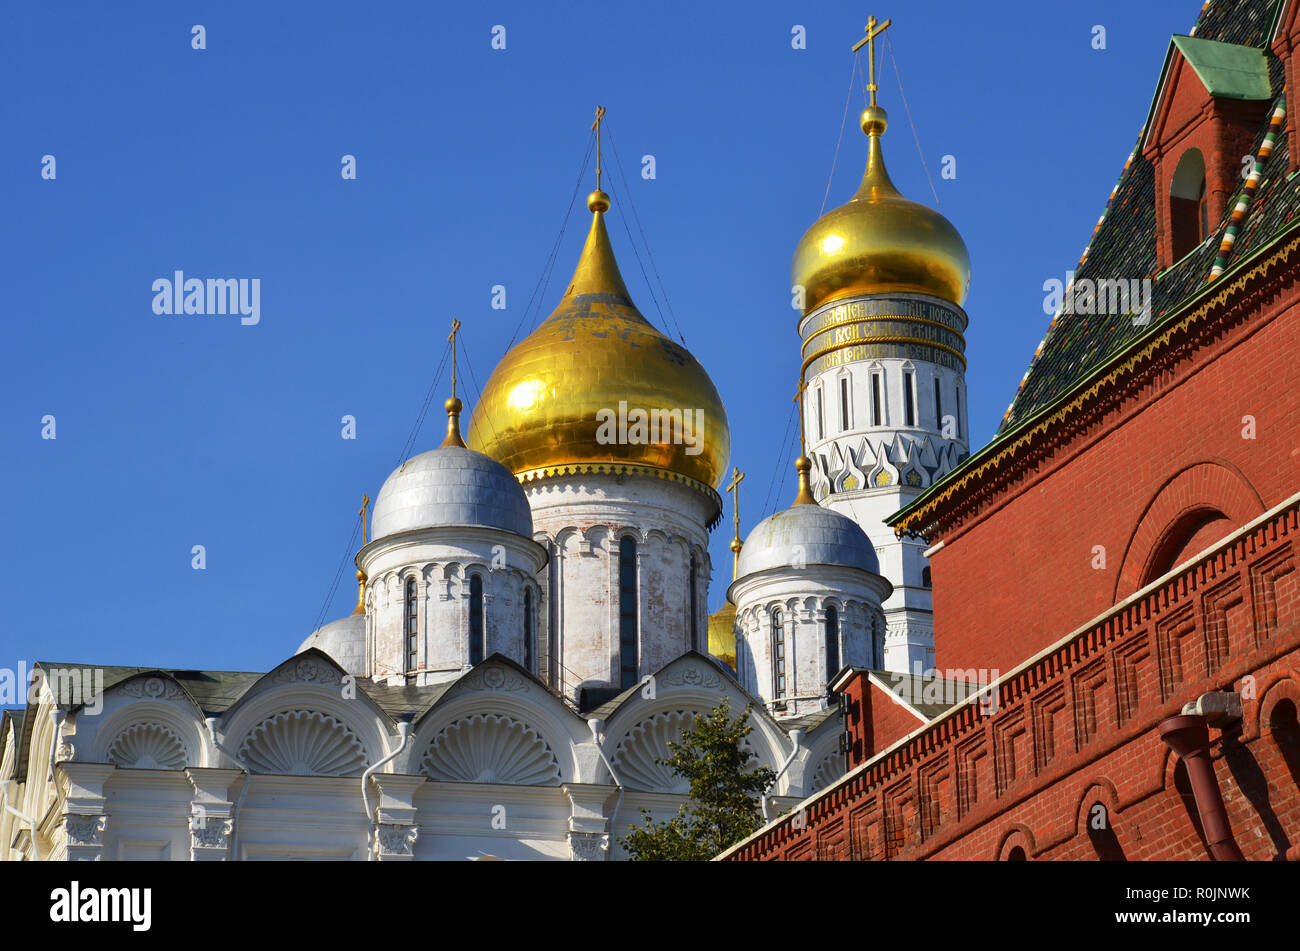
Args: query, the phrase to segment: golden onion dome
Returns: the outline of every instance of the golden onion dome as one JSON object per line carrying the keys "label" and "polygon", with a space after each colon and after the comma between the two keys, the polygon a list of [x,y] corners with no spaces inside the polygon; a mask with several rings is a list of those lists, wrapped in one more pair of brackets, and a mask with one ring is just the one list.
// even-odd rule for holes
{"label": "golden onion dome", "polygon": [[951,223],[936,211],[904,198],[895,188],[886,171],[880,140],[888,121],[884,109],[872,105],[862,113],[861,124],[869,142],[867,167],[860,187],[850,201],[821,217],[805,232],[796,249],[792,266],[792,281],[805,289],[803,313],[808,313],[826,303],[850,297],[897,292],[926,294],[961,305],[967,294],[970,275],[969,253],[963,240]]}
{"label": "golden onion dome", "polygon": [[722,401],[707,373],[690,352],[655,329],[634,306],[616,263],[603,218],[610,199],[599,189],[587,198],[594,217],[573,278],[556,310],[531,334],[508,351],[489,378],[470,422],[469,447],[497,459],[522,481],[564,471],[643,471],[662,477],[702,484],[715,499],[730,453],[729,427]]}
{"label": "golden onion dome", "polygon": [[708,622],[708,649],[710,653],[736,671],[736,640],[735,629],[736,607],[729,599],[718,611],[710,615]]}

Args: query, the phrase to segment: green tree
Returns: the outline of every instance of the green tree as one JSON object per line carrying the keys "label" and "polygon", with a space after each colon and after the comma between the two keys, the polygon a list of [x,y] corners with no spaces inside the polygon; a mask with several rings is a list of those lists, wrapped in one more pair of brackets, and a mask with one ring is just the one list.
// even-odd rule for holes
{"label": "green tree", "polygon": [[689,782],[689,798],[673,817],[657,824],[648,810],[641,809],[642,824],[632,826],[620,843],[634,861],[707,861],[761,827],[763,823],[758,797],[774,782],[775,772],[767,767],[752,768],[750,761],[758,757],[741,743],[752,730],[749,707],[733,722],[727,697],[719,705],[707,715],[697,716],[678,742],[668,742],[672,756],[658,761]]}

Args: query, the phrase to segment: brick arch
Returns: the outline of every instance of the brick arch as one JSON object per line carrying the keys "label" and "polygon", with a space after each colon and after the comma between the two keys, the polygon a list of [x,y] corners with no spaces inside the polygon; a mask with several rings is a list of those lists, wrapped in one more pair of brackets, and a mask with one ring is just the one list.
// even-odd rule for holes
{"label": "brick arch", "polygon": [[1171,477],[1153,494],[1128,541],[1113,595],[1113,603],[1117,603],[1158,577],[1185,555],[1190,556],[1266,511],[1261,496],[1240,471],[1225,460],[1214,459],[1190,465]]}
{"label": "brick arch", "polygon": [[1012,860],[1012,853],[1017,849],[1022,850],[1025,861],[1031,859],[1034,854],[1034,840],[1031,831],[1024,825],[1017,823],[1009,828],[1000,841],[995,854],[996,860],[1003,861]]}
{"label": "brick arch", "polygon": [[[1126,857],[1115,828],[1119,813],[1119,797],[1115,786],[1106,778],[1100,778],[1088,783],[1076,806],[1076,837],[1080,840],[1087,839],[1097,859],[1104,861],[1123,861]],[[1098,805],[1104,807],[1107,820],[1105,829],[1093,829],[1092,814],[1093,808]]]}
{"label": "brick arch", "polygon": [[1170,207],[1169,233],[1172,258],[1176,261],[1194,249],[1205,239],[1210,223],[1203,219],[1208,218],[1206,167],[1204,155],[1199,148],[1192,146],[1185,149],[1178,158],[1170,183],[1169,203]]}
{"label": "brick arch", "polygon": [[1118,812],[1120,807],[1117,789],[1111,781],[1101,776],[1092,780],[1085,785],[1076,804],[1076,835],[1086,835],[1090,809],[1096,803],[1103,803],[1112,819]]}
{"label": "brick arch", "polygon": [[1280,701],[1289,700],[1300,710],[1300,684],[1291,674],[1283,674],[1271,683],[1262,692],[1253,717],[1247,715],[1249,735],[1256,738],[1270,727],[1274,711]]}

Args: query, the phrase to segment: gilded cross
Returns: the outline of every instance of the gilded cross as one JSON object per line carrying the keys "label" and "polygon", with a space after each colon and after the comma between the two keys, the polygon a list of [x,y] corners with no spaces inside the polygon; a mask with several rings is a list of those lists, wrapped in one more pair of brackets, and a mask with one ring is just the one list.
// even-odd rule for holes
{"label": "gilded cross", "polygon": [[456,337],[462,325],[457,319],[453,318],[452,323],[452,330],[447,340],[451,343],[452,349],[453,364],[452,371],[452,398],[456,398],[457,372],[456,345]]}
{"label": "gilded cross", "polygon": [[597,190],[601,191],[602,165],[601,136],[601,124],[606,111],[605,107],[598,106],[595,113],[595,120],[591,128],[596,133],[597,145]]}
{"label": "gilded cross", "polygon": [[371,501],[367,494],[363,493],[363,498],[360,513],[362,520],[362,547],[366,545],[367,523],[367,510]]}
{"label": "gilded cross", "polygon": [[732,481],[727,485],[725,490],[733,496],[733,518],[735,530],[735,535],[731,547],[733,551],[733,580],[735,580],[738,564],[738,557],[742,544],[740,540],[739,523],[739,487],[745,476],[737,467],[733,467]]}
{"label": "gilded cross", "polygon": [[800,436],[800,456],[805,455],[805,441],[804,414],[802,402],[802,397],[808,386],[806,381],[801,380],[798,388],[792,400],[799,404]]}
{"label": "gilded cross", "polygon": [[869,48],[869,80],[868,88],[870,95],[870,105],[874,107],[876,103],[876,95],[878,87],[876,80],[876,73],[874,53],[874,44],[875,38],[883,33],[890,25],[893,20],[887,20],[881,23],[871,15],[865,29],[866,35],[852,47],[852,51],[856,53],[865,45]]}

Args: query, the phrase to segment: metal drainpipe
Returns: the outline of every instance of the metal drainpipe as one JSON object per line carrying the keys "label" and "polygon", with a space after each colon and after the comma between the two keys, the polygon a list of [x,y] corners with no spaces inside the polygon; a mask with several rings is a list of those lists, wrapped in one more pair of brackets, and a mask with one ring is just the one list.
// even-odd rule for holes
{"label": "metal drainpipe", "polygon": [[1185,763],[1200,820],[1213,858],[1218,861],[1245,861],[1244,856],[1233,837],[1224,802],[1209,754],[1208,726],[1204,717],[1199,715],[1178,715],[1163,721],[1159,726],[1159,736]]}
{"label": "metal drainpipe", "polygon": [[211,739],[215,748],[226,755],[239,766],[245,775],[245,779],[231,813],[231,831],[228,847],[228,854],[231,861],[237,860],[236,840],[239,834],[238,816],[251,780],[251,769],[235,754],[225,748],[217,738],[216,728],[219,721],[218,717],[207,717],[206,723]]}
{"label": "metal drainpipe", "polygon": [[[49,769],[47,781],[54,784],[54,801],[53,806],[57,814],[60,803],[60,792],[56,774],[57,756],[61,738],[61,731],[67,716],[66,712],[59,707],[56,699],[52,697],[51,718],[53,725],[53,734],[51,742],[48,765]],[[37,850],[36,842],[37,836],[36,823],[32,823],[33,851]]]}
{"label": "metal drainpipe", "polygon": [[368,783],[372,776],[403,752],[406,747],[412,732],[412,721],[404,719],[397,723],[400,740],[399,744],[394,751],[364,771],[361,782],[362,786],[363,810],[367,819],[367,854],[366,861],[374,861],[374,827],[375,823],[370,811],[368,791]]}
{"label": "metal drainpipe", "polygon": [[789,755],[775,775],[772,782],[763,793],[760,800],[762,814],[765,821],[770,819],[768,807],[768,795],[775,787],[780,778],[789,767],[800,750],[800,744],[804,731],[800,729],[793,729],[790,734],[792,741],[792,748]]}
{"label": "metal drainpipe", "polygon": [[16,785],[13,780],[2,780],[0,784],[0,798],[3,802],[4,811],[14,816],[21,822],[25,823],[30,827],[32,839],[33,861],[40,861],[39,844],[36,829],[36,823],[33,818],[20,811],[11,804],[9,798],[9,790],[11,786]]}
{"label": "metal drainpipe", "polygon": [[615,835],[615,819],[623,801],[624,795],[624,787],[614,770],[603,749],[605,720],[597,718],[588,721],[589,728],[592,733],[598,755],[604,764],[619,791],[617,800],[608,820],[609,826],[609,832],[607,836],[607,852],[612,852]]}

